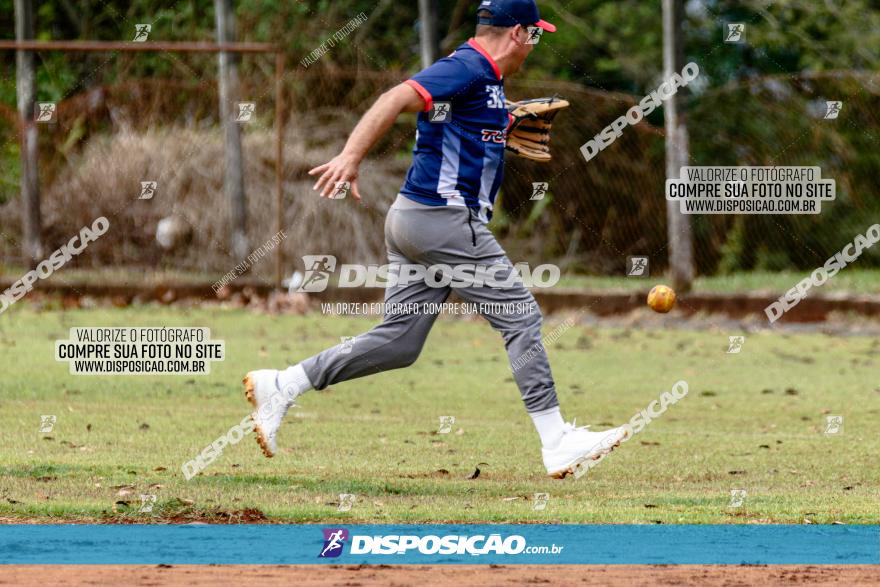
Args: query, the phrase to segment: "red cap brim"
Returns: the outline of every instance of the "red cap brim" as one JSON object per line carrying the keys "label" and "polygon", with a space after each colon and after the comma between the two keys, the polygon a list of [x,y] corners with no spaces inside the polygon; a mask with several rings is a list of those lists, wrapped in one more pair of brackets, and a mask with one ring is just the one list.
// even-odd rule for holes
{"label": "red cap brim", "polygon": [[539,20],[535,25],[547,32],[552,33],[557,31],[556,27],[552,24],[544,20]]}

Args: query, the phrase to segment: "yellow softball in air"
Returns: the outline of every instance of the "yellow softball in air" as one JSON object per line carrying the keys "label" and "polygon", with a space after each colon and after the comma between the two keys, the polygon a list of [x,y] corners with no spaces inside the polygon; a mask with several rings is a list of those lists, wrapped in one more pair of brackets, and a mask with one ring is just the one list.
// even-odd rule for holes
{"label": "yellow softball in air", "polygon": [[676,294],[671,288],[665,285],[655,285],[650,291],[647,297],[647,303],[652,310],[659,313],[668,313],[673,307],[676,300]]}

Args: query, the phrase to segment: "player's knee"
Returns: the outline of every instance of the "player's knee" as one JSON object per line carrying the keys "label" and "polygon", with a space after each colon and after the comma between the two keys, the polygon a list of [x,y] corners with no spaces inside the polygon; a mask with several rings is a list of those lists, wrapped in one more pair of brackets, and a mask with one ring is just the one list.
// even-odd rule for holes
{"label": "player's knee", "polygon": [[540,313],[520,316],[517,320],[510,321],[498,328],[502,335],[506,346],[518,341],[528,340],[540,341],[543,319]]}
{"label": "player's knee", "polygon": [[402,368],[410,366],[416,362],[421,352],[421,345],[405,345],[400,351],[396,353],[392,360],[393,368]]}
{"label": "player's knee", "polygon": [[530,310],[522,312],[516,315],[512,321],[511,330],[518,331],[537,329],[539,332],[543,325],[543,316],[537,304],[533,304]]}
{"label": "player's knee", "polygon": [[407,367],[415,363],[419,356],[423,347],[424,342],[424,338],[416,335],[414,331],[410,331],[398,338],[393,346],[393,352],[389,353],[388,360],[388,368],[393,369]]}

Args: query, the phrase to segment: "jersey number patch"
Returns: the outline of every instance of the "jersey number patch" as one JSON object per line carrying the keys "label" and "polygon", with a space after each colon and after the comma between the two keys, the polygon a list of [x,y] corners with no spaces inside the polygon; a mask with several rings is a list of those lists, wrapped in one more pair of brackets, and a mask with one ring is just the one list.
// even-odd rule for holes
{"label": "jersey number patch", "polygon": [[489,99],[487,101],[487,106],[494,109],[505,108],[504,99],[503,87],[496,85],[487,85],[486,90],[489,95]]}

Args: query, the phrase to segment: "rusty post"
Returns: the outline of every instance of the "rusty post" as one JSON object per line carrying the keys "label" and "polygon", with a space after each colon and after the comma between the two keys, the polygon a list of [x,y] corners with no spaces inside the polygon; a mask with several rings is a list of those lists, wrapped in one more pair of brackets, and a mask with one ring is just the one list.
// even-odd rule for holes
{"label": "rusty post", "polygon": [[131,52],[152,52],[156,51],[206,53],[232,52],[239,53],[273,53],[277,51],[276,46],[266,43],[226,43],[184,42],[119,42],[97,41],[18,41],[2,40],[0,44],[0,49],[11,49],[37,51],[79,51],[92,52],[96,51]]}
{"label": "rusty post", "polygon": [[[276,218],[276,236],[283,230],[284,222],[283,187],[283,82],[285,57],[283,52],[279,51],[276,53],[275,68],[275,129],[276,133],[275,140],[276,200],[275,202]],[[279,242],[276,254],[276,286],[280,289],[282,285],[284,261],[283,248],[283,242]]]}

